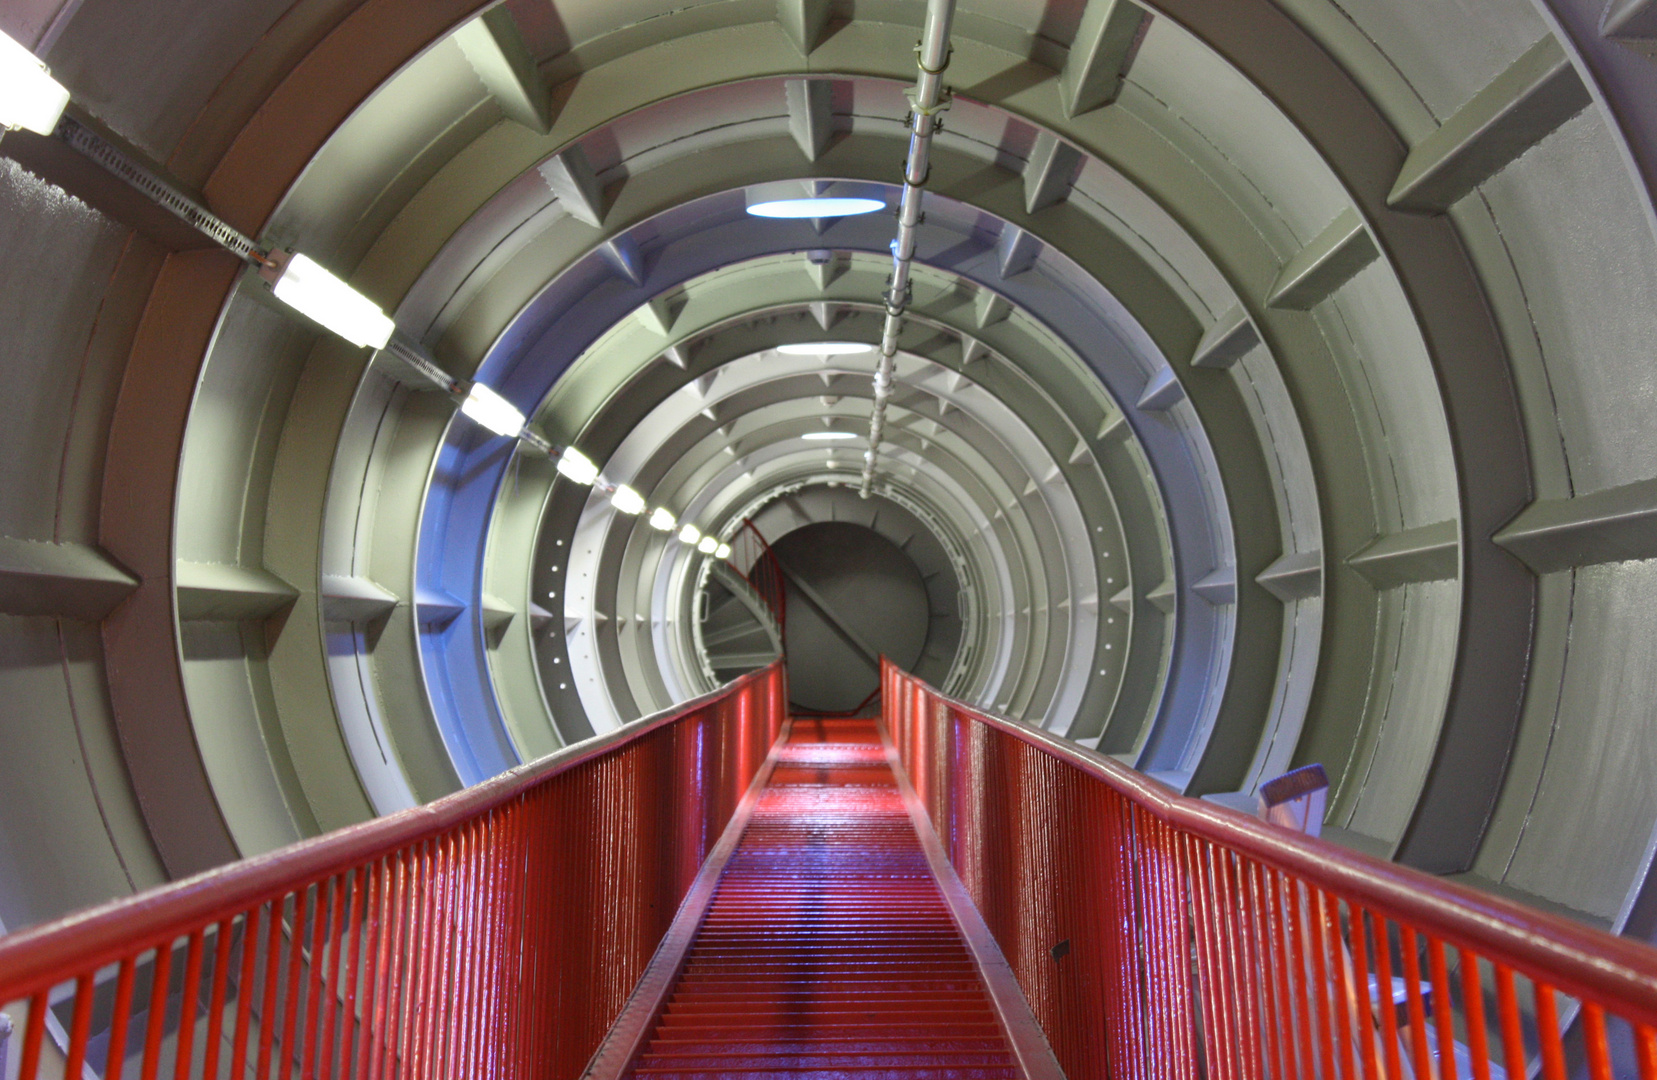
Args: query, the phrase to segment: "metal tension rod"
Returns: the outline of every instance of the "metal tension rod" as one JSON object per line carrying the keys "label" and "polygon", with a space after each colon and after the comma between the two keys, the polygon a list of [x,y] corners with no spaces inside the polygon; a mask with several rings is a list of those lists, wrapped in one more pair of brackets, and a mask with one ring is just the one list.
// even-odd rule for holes
{"label": "metal tension rod", "polygon": [[881,344],[881,354],[874,380],[874,394],[869,443],[859,495],[866,500],[871,494],[891,391],[898,341],[911,292],[910,271],[916,247],[917,229],[922,219],[921,196],[929,174],[932,139],[942,122],[938,114],[949,106],[942,79],[950,57],[950,33],[956,0],[928,0],[923,37],[917,48],[919,75],[915,88],[907,92],[912,105],[909,121],[911,132],[897,236],[892,244],[893,266],[890,287],[885,297],[886,313]]}

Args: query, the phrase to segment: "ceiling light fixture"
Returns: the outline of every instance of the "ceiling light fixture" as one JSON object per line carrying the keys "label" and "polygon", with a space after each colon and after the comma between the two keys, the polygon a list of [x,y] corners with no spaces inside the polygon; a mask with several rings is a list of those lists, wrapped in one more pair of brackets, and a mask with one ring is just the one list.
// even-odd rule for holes
{"label": "ceiling light fixture", "polygon": [[646,502],[642,495],[632,488],[626,485],[618,485],[611,496],[611,504],[618,512],[628,515],[636,515],[643,512],[646,507]]}
{"label": "ceiling light fixture", "polygon": [[694,525],[686,523],[681,529],[678,535],[678,539],[683,543],[693,546],[697,545],[702,538],[700,531]]}
{"label": "ceiling light fixture", "polygon": [[663,532],[672,533],[677,527],[677,522],[675,516],[664,508],[657,507],[652,513],[649,519],[649,525]]}
{"label": "ceiling light fixture", "polygon": [[482,383],[473,383],[461,404],[461,412],[494,434],[516,438],[524,432],[525,415],[503,397]]}
{"label": "ceiling light fixture", "polygon": [[869,343],[849,342],[807,342],[779,345],[776,350],[780,354],[794,356],[833,356],[863,354],[874,351],[875,346]]}
{"label": "ceiling light fixture", "polygon": [[884,210],[887,206],[883,200],[858,197],[812,197],[803,198],[779,199],[756,203],[747,207],[747,212],[754,216],[776,219],[826,219],[860,215]]}
{"label": "ceiling light fixture", "polygon": [[801,439],[813,441],[824,441],[854,439],[858,437],[855,433],[836,431],[823,431],[819,432],[809,432],[802,435]]}
{"label": "ceiling light fixture", "polygon": [[732,550],[729,544],[721,543],[717,547],[714,553],[715,557],[722,560],[728,559]]}
{"label": "ceiling light fixture", "polygon": [[336,276],[303,254],[271,253],[272,264],[265,272],[278,299],[355,345],[384,349],[396,325],[379,307]]}
{"label": "ceiling light fixture", "polygon": [[70,95],[67,89],[50,77],[47,69],[30,50],[0,31],[0,129],[23,128],[41,135],[51,135],[69,102]]}
{"label": "ceiling light fixture", "polygon": [[595,483],[599,475],[599,469],[592,461],[573,447],[567,447],[561,453],[556,468],[559,473],[576,484],[590,486]]}
{"label": "ceiling light fixture", "polygon": [[697,546],[697,550],[704,554],[715,554],[719,545],[719,541],[715,538],[711,536],[703,536]]}

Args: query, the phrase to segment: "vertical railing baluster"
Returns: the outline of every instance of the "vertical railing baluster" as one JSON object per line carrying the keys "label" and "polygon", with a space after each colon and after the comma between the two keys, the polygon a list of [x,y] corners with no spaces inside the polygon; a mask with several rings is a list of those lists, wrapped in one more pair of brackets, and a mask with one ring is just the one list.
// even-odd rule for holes
{"label": "vertical railing baluster", "polygon": [[1438,937],[1428,937],[1427,941],[1433,996],[1433,1020],[1439,1044],[1438,1062],[1440,1080],[1456,1080],[1457,1074],[1455,1051],[1456,1046],[1454,1016],[1444,945]]}
{"label": "vertical railing baluster", "polygon": [[1528,1075],[1528,1055],[1524,1043],[1521,1014],[1515,989],[1513,972],[1507,965],[1494,964],[1499,1022],[1502,1035],[1505,1069],[1508,1077],[1517,1080]]}
{"label": "vertical railing baluster", "polygon": [[47,991],[40,991],[29,1000],[28,1015],[24,1030],[23,1048],[20,1060],[18,1080],[37,1080],[39,1069],[49,1001]]}
{"label": "vertical railing baluster", "polygon": [[[198,930],[189,935],[181,997],[180,1020],[175,1042],[175,1080],[188,1080],[193,1062],[194,1043],[200,978],[203,962],[204,943],[202,930]],[[66,1075],[73,1076],[78,1075],[77,1070],[69,1070]]]}
{"label": "vertical railing baluster", "polygon": [[1307,941],[1302,917],[1301,884],[1297,878],[1280,874],[1280,892],[1288,920],[1287,931],[1290,954],[1290,977],[1296,1016],[1296,1027],[1299,1042],[1300,1074],[1303,1080],[1310,1080],[1317,1075],[1315,1062],[1318,1048],[1313,1033],[1313,1010],[1308,985],[1308,958],[1306,954]]}
{"label": "vertical railing baluster", "polygon": [[1634,1041],[1636,1058],[1639,1070],[1639,1080],[1657,1080],[1657,1031],[1644,1024],[1636,1024],[1634,1028]]}
{"label": "vertical railing baluster", "polygon": [[171,965],[173,941],[167,940],[155,948],[151,990],[148,1007],[144,1049],[140,1072],[140,1080],[156,1080],[163,1043],[165,1019],[171,978]]}
{"label": "vertical railing baluster", "polygon": [[1283,876],[1278,871],[1262,869],[1267,888],[1268,908],[1270,915],[1270,940],[1274,956],[1273,973],[1280,1014],[1279,1020],[1282,1046],[1281,1075],[1285,1080],[1302,1077],[1300,1058],[1296,1051],[1301,1044],[1295,1037],[1295,1026],[1298,1015],[1290,989],[1299,983],[1292,973],[1288,938],[1285,929],[1288,918]]}
{"label": "vertical railing baluster", "polygon": [[[309,955],[309,976],[304,1009],[304,1020],[301,1038],[295,1049],[300,1053],[300,1080],[312,1080],[315,1074],[321,1020],[322,996],[325,983],[324,976],[332,896],[335,888],[333,879],[323,879],[316,884],[316,900],[313,911]],[[291,1061],[294,1054],[290,1053],[286,1057]]]}
{"label": "vertical railing baluster", "polygon": [[1400,924],[1400,944],[1404,969],[1405,989],[1414,1064],[1418,1078],[1428,1078],[1433,1075],[1426,1029],[1426,1012],[1421,992],[1420,965],[1416,934],[1412,927]]}
{"label": "vertical railing baluster", "polygon": [[1375,951],[1383,1056],[1386,1066],[1386,1074],[1390,1079],[1404,1076],[1393,986],[1389,921],[1379,915],[1375,915]]}
{"label": "vertical railing baluster", "polygon": [[1335,973],[1332,989],[1336,1014],[1336,1035],[1339,1044],[1341,1076],[1347,1080],[1354,1080],[1356,1069],[1354,1054],[1355,1032],[1356,992],[1352,984],[1346,949],[1341,931],[1339,900],[1320,888],[1316,893],[1322,924],[1327,938],[1329,959]]}
{"label": "vertical railing baluster", "polygon": [[104,1072],[105,1080],[120,1080],[124,1069],[132,1003],[134,994],[136,973],[136,956],[129,955],[121,960],[118,972]]}
{"label": "vertical railing baluster", "polygon": [[1535,1004],[1544,1080],[1565,1080],[1566,1070],[1554,991],[1552,987],[1539,981],[1533,981]]}
{"label": "vertical railing baluster", "polygon": [[1581,1009],[1584,1040],[1590,1080],[1612,1080],[1612,1074],[1604,1011],[1599,1005],[1592,1002],[1584,1002]]}
{"label": "vertical railing baluster", "polygon": [[1491,1080],[1490,1058],[1478,955],[1463,946],[1459,951],[1462,970],[1463,1004],[1473,1080]]}
{"label": "vertical railing baluster", "polygon": [[95,984],[92,974],[84,974],[76,980],[74,995],[74,1005],[68,1037],[68,1044],[64,1074],[66,1078],[76,1078],[80,1076],[85,1063],[87,1046],[90,1034]]}
{"label": "vertical railing baluster", "polygon": [[296,1062],[298,1012],[305,971],[304,956],[305,929],[310,908],[309,896],[311,887],[302,885],[294,891],[294,918],[291,930],[280,1042],[280,1076],[287,1077]]}
{"label": "vertical railing baluster", "polygon": [[1307,935],[1307,946],[1311,960],[1310,990],[1314,996],[1314,1013],[1317,1025],[1319,1060],[1322,1077],[1331,1078],[1336,1076],[1334,1035],[1330,1010],[1330,992],[1333,981],[1328,968],[1328,947],[1322,910],[1321,891],[1309,882],[1300,882],[1304,889],[1304,913],[1303,928]]}
{"label": "vertical railing baluster", "polygon": [[219,1070],[223,1032],[223,1017],[230,973],[230,960],[235,919],[227,918],[217,924],[208,1011],[208,1025],[205,1040],[205,1050],[202,1074],[204,1080],[216,1080]]}
{"label": "vertical railing baluster", "polygon": [[[338,1034],[338,1077],[351,1076],[354,1060],[353,1039],[359,1028],[357,1005],[361,988],[365,938],[369,933],[375,863],[356,868],[346,924],[350,935],[350,945],[345,962],[344,991]],[[330,1055],[330,1068],[334,1059]]]}

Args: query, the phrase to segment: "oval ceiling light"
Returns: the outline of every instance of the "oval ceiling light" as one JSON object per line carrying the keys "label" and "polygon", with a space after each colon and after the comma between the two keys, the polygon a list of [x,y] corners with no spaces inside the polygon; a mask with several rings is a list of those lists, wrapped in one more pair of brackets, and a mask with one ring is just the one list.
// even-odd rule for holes
{"label": "oval ceiling light", "polygon": [[776,352],[785,355],[832,356],[862,354],[874,351],[875,346],[867,343],[849,342],[806,342],[786,344],[777,346]]}
{"label": "oval ceiling light", "polygon": [[748,206],[746,211],[753,216],[777,219],[817,219],[836,218],[866,214],[883,210],[887,207],[883,200],[858,197],[807,197],[765,201]]}
{"label": "oval ceiling light", "polygon": [[70,100],[70,94],[64,86],[53,79],[46,68],[29,49],[4,33],[0,33],[0,130],[22,128],[44,136],[51,135]]}
{"label": "oval ceiling light", "polygon": [[820,441],[853,439],[857,438],[857,433],[836,431],[824,431],[820,432],[807,432],[800,437],[805,440]]}
{"label": "oval ceiling light", "polygon": [[642,495],[632,488],[626,485],[618,485],[612,494],[611,499],[611,505],[619,512],[628,515],[636,515],[642,512],[646,507],[646,503]]}

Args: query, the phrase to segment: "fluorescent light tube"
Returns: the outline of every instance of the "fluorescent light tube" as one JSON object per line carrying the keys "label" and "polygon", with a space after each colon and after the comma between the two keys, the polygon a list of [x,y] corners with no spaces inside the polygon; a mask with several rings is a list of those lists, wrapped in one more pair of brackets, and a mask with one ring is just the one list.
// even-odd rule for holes
{"label": "fluorescent light tube", "polygon": [[681,529],[678,535],[678,539],[683,543],[693,546],[697,545],[702,538],[700,531],[694,525],[686,523]]}
{"label": "fluorescent light tube", "polygon": [[489,387],[481,383],[473,383],[461,405],[461,412],[495,434],[516,438],[522,434],[525,422],[524,414]]}
{"label": "fluorescent light tube", "polygon": [[852,342],[808,342],[779,345],[776,350],[780,354],[794,356],[835,356],[861,354],[874,351],[875,346],[871,344]]}
{"label": "fluorescent light tube", "polygon": [[714,553],[715,557],[722,560],[728,559],[732,550],[729,544],[720,543]]}
{"label": "fluorescent light tube", "polygon": [[717,539],[711,536],[703,536],[697,546],[697,550],[704,554],[714,554],[719,546]]}
{"label": "fluorescent light tube", "polygon": [[646,502],[642,495],[627,485],[619,485],[612,494],[611,503],[616,510],[626,515],[636,515],[642,512],[646,507]]}
{"label": "fluorescent light tube", "polygon": [[573,447],[567,447],[562,452],[556,466],[558,472],[573,482],[585,486],[590,486],[595,483],[599,475],[599,468],[589,459]]}
{"label": "fluorescent light tube", "polygon": [[754,204],[747,208],[748,214],[761,217],[780,219],[820,219],[846,217],[876,212],[886,208],[885,201],[870,198],[842,197],[816,197],[773,200]]}
{"label": "fluorescent light tube", "polygon": [[857,433],[836,431],[822,431],[820,432],[809,432],[802,435],[802,439],[810,441],[834,441],[858,438]]}
{"label": "fluorescent light tube", "polygon": [[305,255],[296,253],[291,256],[275,281],[273,291],[277,298],[353,344],[381,349],[385,347],[396,325],[371,301]]}
{"label": "fluorescent light tube", "polygon": [[664,508],[658,507],[652,513],[649,519],[649,524],[660,531],[671,533],[677,528],[677,522],[673,514]]}
{"label": "fluorescent light tube", "polygon": [[71,98],[68,90],[52,78],[43,64],[22,44],[0,31],[0,128],[23,128],[42,135],[51,135]]}

